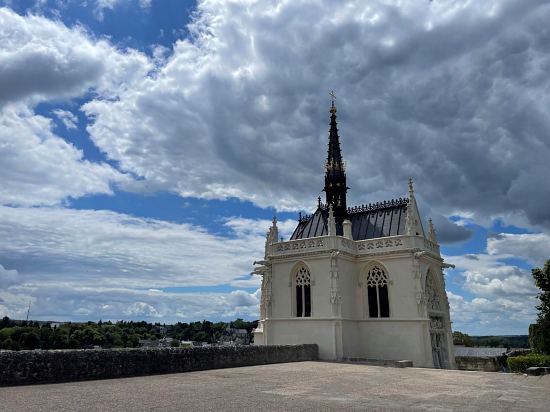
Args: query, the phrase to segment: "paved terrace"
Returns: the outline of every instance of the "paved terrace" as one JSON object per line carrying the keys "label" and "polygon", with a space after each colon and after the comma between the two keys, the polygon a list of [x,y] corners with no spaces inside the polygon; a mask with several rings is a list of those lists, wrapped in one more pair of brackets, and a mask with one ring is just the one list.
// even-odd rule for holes
{"label": "paved terrace", "polygon": [[335,410],[339,411],[372,410],[420,410],[443,411],[447,410],[514,411],[550,411],[550,376],[533,377],[511,374],[438,370],[414,368],[398,369],[356,364],[317,362],[299,362],[132,378],[0,388],[0,409],[7,411],[148,411],[152,410],[165,411],[306,411]]}

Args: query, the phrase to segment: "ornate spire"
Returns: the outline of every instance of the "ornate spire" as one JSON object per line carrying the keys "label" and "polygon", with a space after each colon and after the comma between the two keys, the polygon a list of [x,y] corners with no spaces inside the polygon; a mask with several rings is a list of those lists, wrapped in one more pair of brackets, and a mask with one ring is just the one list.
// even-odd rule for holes
{"label": "ornate spire", "polygon": [[345,165],[342,157],[337,126],[336,117],[335,95],[333,91],[330,94],[332,101],[330,110],[331,116],[329,136],[328,150],[325,175],[325,185],[324,190],[326,194],[326,204],[332,206],[337,227],[338,234],[342,235],[342,224],[347,215],[347,210],[346,193],[348,188],[346,182]]}

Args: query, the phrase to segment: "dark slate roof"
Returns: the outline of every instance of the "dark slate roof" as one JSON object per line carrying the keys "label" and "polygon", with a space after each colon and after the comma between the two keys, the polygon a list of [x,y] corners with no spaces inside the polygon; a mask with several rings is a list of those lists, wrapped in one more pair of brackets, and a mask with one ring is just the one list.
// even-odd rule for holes
{"label": "dark slate roof", "polygon": [[328,235],[328,228],[327,224],[328,218],[328,211],[322,207],[318,207],[314,214],[309,216],[299,217],[299,222],[290,240],[315,237]]}
{"label": "dark slate roof", "polygon": [[[348,218],[351,222],[352,226],[352,236],[354,240],[361,240],[391,236],[401,235],[405,233],[405,221],[408,199],[399,199],[356,207],[348,208]],[[305,216],[300,216],[298,225],[291,237],[291,240],[323,236],[328,234],[327,224],[328,214],[326,207],[322,205],[317,208],[313,215]],[[337,228],[337,234],[341,234],[341,228]]]}

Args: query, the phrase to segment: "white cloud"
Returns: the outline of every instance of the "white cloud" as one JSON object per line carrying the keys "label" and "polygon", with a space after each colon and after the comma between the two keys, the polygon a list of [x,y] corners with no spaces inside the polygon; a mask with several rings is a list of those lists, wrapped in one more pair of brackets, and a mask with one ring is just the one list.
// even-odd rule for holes
{"label": "white cloud", "polygon": [[[469,213],[479,220],[517,213],[528,217],[532,224],[550,225],[550,218],[544,201],[525,204],[526,193],[537,192],[540,199],[550,199],[550,189],[537,183],[537,176],[548,174],[549,147],[545,143],[550,124],[544,114],[550,101],[544,91],[549,83],[543,67],[550,67],[545,45],[550,36],[547,24],[550,8],[545,1],[518,2],[421,2],[410,0],[349,3],[336,9],[331,1],[311,3],[285,2],[269,5],[264,2],[200,2],[195,20],[188,26],[194,38],[177,42],[165,64],[133,90],[125,89],[116,100],[91,100],[83,109],[96,120],[89,128],[93,141],[126,169],[146,178],[134,190],[170,190],[185,196],[208,198],[238,197],[264,206],[313,208],[322,184],[322,168],[327,126],[327,90],[337,89],[343,152],[347,160],[352,202],[360,203],[404,194],[407,175],[415,175],[420,197],[439,214]],[[468,237],[455,229],[450,240]]]}
{"label": "white cloud", "polygon": [[21,16],[6,8],[0,8],[0,25],[3,29],[0,38],[2,45],[0,57],[0,107],[10,102],[24,101],[34,102],[55,98],[65,98],[79,96],[89,90],[93,90],[105,98],[111,96],[111,92],[115,87],[118,91],[130,86],[137,79],[142,80],[153,67],[146,56],[134,50],[117,50],[107,40],[94,38],[81,27],[68,28],[60,22],[50,20],[44,17],[33,15]]}
{"label": "white cloud", "polygon": [[522,234],[500,233],[489,237],[487,241],[487,249],[489,254],[494,255],[502,255],[513,258],[518,256],[526,260],[533,265],[542,266],[546,260],[550,259],[550,236],[544,233],[532,234]]}
{"label": "white cloud", "polygon": [[[39,102],[51,99],[65,99],[79,96],[89,90],[109,99],[113,90],[119,91],[131,86],[135,79],[143,79],[153,66],[145,56],[134,50],[119,51],[104,40],[94,39],[80,27],[68,28],[61,23],[33,15],[21,16],[6,8],[0,8],[0,25],[4,28],[0,35],[2,46],[0,53],[0,177],[3,182],[0,192],[0,204],[45,205],[58,204],[68,198],[100,193],[110,195],[112,185],[130,180],[129,176],[122,174],[108,165],[90,162],[83,158],[83,153],[53,133],[51,120],[34,113],[32,107]],[[68,130],[76,128],[77,117],[69,111],[59,109],[52,111],[65,125]]]}
{"label": "white cloud", "polygon": [[18,274],[16,270],[9,270],[5,269],[0,263],[0,289],[3,289],[8,287],[14,284],[18,283]]}
{"label": "white cloud", "polygon": [[105,10],[113,10],[116,6],[118,4],[122,1],[120,0],[96,0],[96,5],[94,11],[95,16],[99,21],[103,21],[104,20]]}
{"label": "white cloud", "polygon": [[483,296],[516,295],[520,296],[525,295],[535,295],[537,290],[531,277],[530,271],[521,268],[513,264],[506,263],[505,260],[508,256],[482,253],[483,254],[470,254],[462,256],[454,256],[446,257],[446,260],[456,265],[456,270],[460,271],[464,279],[464,285],[465,289],[478,295]]}
{"label": "white cloud", "polygon": [[0,207],[0,233],[2,238],[11,240],[0,246],[0,261],[10,261],[15,268],[24,267],[20,274],[27,276],[26,281],[35,284],[61,280],[83,284],[153,288],[173,286],[216,285],[230,282],[251,272],[253,260],[263,256],[264,236],[236,233],[234,239],[212,235],[199,226],[139,218],[107,211],[76,210],[57,208],[22,208]]}
{"label": "white cloud", "polygon": [[77,129],[78,120],[77,116],[73,113],[69,111],[61,109],[57,109],[52,112],[63,124],[67,130]]}
{"label": "white cloud", "polygon": [[26,108],[12,105],[1,112],[0,119],[0,177],[2,181],[0,188],[0,204],[35,205],[46,205],[59,204],[63,199],[95,193],[112,194],[111,185],[125,182],[130,178],[105,163],[94,163],[83,159],[83,153],[51,131],[52,125],[51,119],[34,114]]}
{"label": "white cloud", "polygon": [[25,317],[29,301],[32,301],[30,314],[32,319],[85,321],[86,320],[117,320],[122,319],[172,323],[180,321],[195,321],[201,319],[215,320],[220,319],[230,320],[239,317],[256,318],[259,314],[259,293],[250,293],[240,290],[227,293],[218,292],[196,293],[163,293],[123,288],[85,287],[74,284],[48,284],[38,287],[24,285],[0,291],[0,315],[20,319]]}
{"label": "white cloud", "polygon": [[[550,9],[545,1],[518,2],[381,1],[350,3],[335,10],[331,1],[313,3],[283,2],[266,6],[265,2],[200,2],[190,27],[191,38],[175,42],[171,56],[149,58],[133,50],[119,50],[79,28],[70,28],[37,16],[21,16],[2,8],[0,18],[8,30],[3,33],[5,69],[0,76],[2,102],[74,96],[92,88],[98,97],[83,106],[92,123],[88,129],[99,148],[124,169],[144,178],[124,185],[127,190],[164,190],[208,199],[234,197],[281,209],[314,208],[316,195],[320,192],[327,124],[325,90],[337,89],[343,151],[348,163],[351,204],[404,195],[406,176],[415,175],[420,200],[431,206],[435,217],[456,212],[486,222],[499,215],[550,227],[550,216],[543,206],[550,197],[547,186],[537,184],[539,176],[548,174],[546,138],[550,125],[544,114],[549,101],[544,91],[548,81],[544,68],[550,66],[550,59],[544,49],[550,34],[546,24]],[[468,238],[468,232],[451,225],[442,226],[442,239],[456,241]],[[102,9],[114,8],[119,1],[101,0],[95,4]],[[524,202],[530,193],[537,193],[540,202]]]}
{"label": "white cloud", "polygon": [[[10,241],[0,244],[0,263],[18,270],[0,274],[5,289],[0,294],[0,303],[11,316],[20,316],[31,298],[34,316],[41,319],[134,318],[182,320],[230,318],[237,316],[256,317],[258,312],[259,295],[238,288],[259,288],[259,279],[248,275],[252,269],[252,261],[263,256],[264,237],[269,221],[247,220],[252,230],[245,230],[241,217],[226,222],[232,237],[223,237],[210,234],[201,227],[142,218],[104,211],[73,210],[61,208],[25,208],[0,207],[0,237]],[[184,289],[193,286],[212,287],[213,292],[195,293]],[[214,292],[218,285],[228,285],[238,289],[231,292]],[[183,288],[180,292],[160,292],[160,288]],[[282,227],[289,226],[290,222],[281,222]]]}
{"label": "white cloud", "polygon": [[[124,3],[128,4],[132,4],[133,0],[95,0],[95,5],[94,12],[95,16],[99,21],[103,21],[105,16],[105,10],[113,10],[117,7]],[[150,9],[152,2],[152,0],[139,0],[139,7],[142,9]]]}
{"label": "white cloud", "polygon": [[472,334],[484,335],[509,333],[514,334],[527,334],[527,325],[535,321],[538,289],[535,286],[529,270],[524,269],[514,264],[507,263],[507,259],[512,256],[505,254],[499,254],[488,248],[489,253],[469,254],[461,256],[446,256],[445,260],[456,265],[456,269],[448,271],[447,288],[451,285],[459,286],[469,298],[447,291],[451,312],[451,317],[455,329]]}
{"label": "white cloud", "polygon": [[144,9],[150,8],[152,4],[152,0],[139,0],[140,7]]}
{"label": "white cloud", "polygon": [[500,297],[494,298],[481,298],[477,297],[469,300],[460,295],[447,291],[450,305],[451,315],[451,319],[453,323],[453,330],[458,330],[473,335],[501,335],[506,333],[511,334],[527,334],[527,325],[533,322],[535,318],[535,313],[533,308],[537,303],[534,296],[528,296],[524,297],[520,300]]}

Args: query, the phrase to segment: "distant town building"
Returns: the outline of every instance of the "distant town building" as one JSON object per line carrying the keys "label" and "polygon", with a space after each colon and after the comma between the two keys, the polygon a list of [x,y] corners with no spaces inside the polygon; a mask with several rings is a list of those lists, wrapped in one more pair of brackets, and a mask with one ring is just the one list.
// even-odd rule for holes
{"label": "distant town building", "polygon": [[173,343],[174,339],[172,338],[163,338],[158,340],[150,339],[140,339],[139,342],[139,346],[148,348],[149,347],[171,347]]}
{"label": "distant town building", "polygon": [[220,344],[225,345],[248,345],[250,342],[250,338],[248,333],[246,329],[240,329],[227,327],[224,332],[220,340]]}

